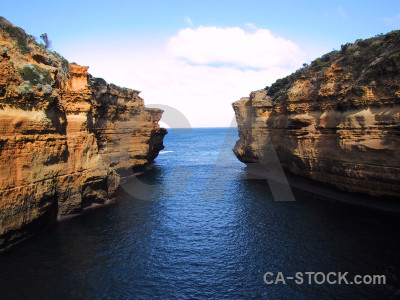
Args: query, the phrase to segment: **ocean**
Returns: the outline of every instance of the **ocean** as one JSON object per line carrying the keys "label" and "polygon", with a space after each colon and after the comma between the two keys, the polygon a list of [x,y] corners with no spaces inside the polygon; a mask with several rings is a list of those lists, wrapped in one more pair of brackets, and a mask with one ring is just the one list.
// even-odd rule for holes
{"label": "ocean", "polygon": [[[164,141],[165,149],[161,151],[150,171],[123,181],[115,204],[91,210],[79,217],[62,221],[46,228],[33,237],[0,255],[0,299],[6,299],[379,299],[400,298],[400,257],[399,216],[337,202],[294,189],[295,202],[275,201],[266,180],[249,178],[244,164],[238,161],[231,150],[238,138],[237,128],[196,128],[192,129],[170,129]],[[347,284],[337,281],[339,273],[346,274],[348,282],[356,275],[385,275],[386,284]],[[296,274],[303,277],[303,283],[295,282]],[[330,282],[321,282],[331,272]]]}

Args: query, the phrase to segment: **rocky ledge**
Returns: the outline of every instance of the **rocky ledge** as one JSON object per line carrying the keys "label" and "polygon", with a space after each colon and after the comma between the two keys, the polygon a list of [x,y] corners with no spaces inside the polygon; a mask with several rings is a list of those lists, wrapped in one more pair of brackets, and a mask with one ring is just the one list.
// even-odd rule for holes
{"label": "rocky ledge", "polygon": [[0,251],[27,237],[43,226],[59,219],[81,213],[86,208],[111,202],[119,184],[121,176],[132,175],[134,169],[146,165],[152,161],[163,147],[163,138],[167,131],[159,126],[158,122],[162,115],[163,110],[146,108],[138,91],[119,87],[106,83],[102,78],[94,78],[87,73],[88,67],[71,64],[58,54],[48,50],[44,45],[36,43],[33,37],[26,34],[21,28],[15,27],[4,18],[0,18],[0,201]]}
{"label": "rocky ledge", "polygon": [[354,43],[343,45],[340,51],[333,51],[315,60],[289,76],[278,80],[272,86],[251,93],[249,97],[243,98],[233,104],[237,120],[240,138],[233,150],[237,157],[244,163],[256,163],[260,161],[260,155],[268,142],[272,144],[284,169],[292,173],[320,182],[332,185],[344,191],[364,194],[376,197],[381,201],[385,198],[398,199],[400,195],[400,30],[365,40],[358,40]]}

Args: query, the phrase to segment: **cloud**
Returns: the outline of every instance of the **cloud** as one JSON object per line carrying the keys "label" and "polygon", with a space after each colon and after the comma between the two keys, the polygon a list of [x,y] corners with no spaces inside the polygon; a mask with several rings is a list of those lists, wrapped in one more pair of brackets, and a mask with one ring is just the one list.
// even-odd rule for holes
{"label": "cloud", "polygon": [[191,27],[193,27],[194,26],[192,21],[190,17],[188,16],[186,16],[185,19],[186,23]]}
{"label": "cloud", "polygon": [[246,23],[245,26],[247,26],[249,28],[254,30],[257,29],[255,25],[252,23]]}
{"label": "cloud", "polygon": [[167,50],[172,57],[185,60],[192,64],[209,65],[228,65],[233,67],[262,69],[276,67],[289,67],[298,66],[304,60],[304,56],[297,45],[289,40],[275,36],[268,29],[257,29],[254,33],[249,33],[238,27],[223,28],[213,27],[205,27],[201,26],[195,29],[187,28],[179,31],[178,34],[170,39],[167,46]]}
{"label": "cloud", "polygon": [[[242,70],[231,67],[218,67],[199,65],[191,65],[184,61],[169,60],[157,61],[157,66],[153,73],[142,74],[135,81],[138,83],[146,81],[146,86],[143,90],[142,95],[147,103],[157,103],[169,105],[181,111],[189,120],[193,127],[202,126],[230,126],[234,116],[231,103],[243,97],[248,95],[251,91],[260,89],[273,82],[278,78],[291,73],[291,69],[277,68],[266,70]],[[133,74],[129,74],[132,79]]]}
{"label": "cloud", "polygon": [[84,43],[85,47],[74,47],[69,45],[69,51],[62,50],[63,55],[70,60],[90,66],[89,72],[115,84],[140,90],[146,104],[159,104],[168,105],[178,110],[185,115],[193,127],[231,126],[234,115],[231,103],[247,95],[252,91],[260,89],[289,74],[301,66],[304,61],[304,54],[296,44],[283,38],[273,35],[266,29],[257,29],[251,34],[240,28],[199,27],[194,29],[187,28],[181,30],[162,45],[144,44],[135,40],[129,41],[125,38],[120,40],[112,36],[106,37],[109,42],[105,45],[101,39],[97,42]]}

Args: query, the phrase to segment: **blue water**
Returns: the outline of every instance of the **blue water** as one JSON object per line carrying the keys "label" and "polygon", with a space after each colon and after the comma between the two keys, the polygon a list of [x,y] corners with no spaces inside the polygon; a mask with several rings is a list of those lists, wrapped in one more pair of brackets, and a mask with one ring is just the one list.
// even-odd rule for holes
{"label": "blue water", "polygon": [[[231,150],[237,138],[237,129],[215,129],[171,130],[165,138],[165,148],[157,158],[153,168],[148,172],[123,183],[116,204],[91,211],[80,217],[58,223],[43,230],[39,234],[0,256],[0,299],[313,299],[394,299],[400,297],[400,250],[398,217],[329,201],[294,190],[295,202],[275,202],[265,180],[248,179],[245,166],[236,159]],[[386,275],[387,285],[296,284],[289,280],[284,284],[268,285],[262,280],[265,272],[282,272],[286,276],[292,276],[297,272],[320,272],[347,272],[351,275],[380,274]]]}

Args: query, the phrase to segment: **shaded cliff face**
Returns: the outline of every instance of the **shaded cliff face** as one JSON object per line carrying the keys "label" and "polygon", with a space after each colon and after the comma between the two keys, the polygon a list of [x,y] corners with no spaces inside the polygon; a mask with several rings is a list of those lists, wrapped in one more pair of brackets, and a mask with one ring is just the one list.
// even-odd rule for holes
{"label": "shaded cliff face", "polygon": [[358,192],[376,196],[400,197],[400,31],[395,31],[388,34],[366,40],[359,40],[352,44],[343,45],[341,51],[335,51],[327,54],[289,76],[279,80],[270,87],[250,93],[250,97],[243,98],[233,104],[238,124],[240,139],[232,150],[243,163],[259,162],[259,156],[266,144],[266,136],[269,135],[283,167],[290,172],[322,182],[331,184],[345,191]]}
{"label": "shaded cliff face", "polygon": [[158,125],[163,110],[146,108],[137,91],[118,87],[98,78],[91,77],[87,72],[88,67],[70,64],[57,53],[49,51],[37,43],[21,29],[14,26],[1,17],[0,22],[0,235],[0,250],[17,242],[35,231],[42,226],[61,218],[79,213],[88,207],[109,202],[119,184],[120,176],[133,175],[133,169],[147,164],[155,158],[163,147],[163,138],[167,131]]}

